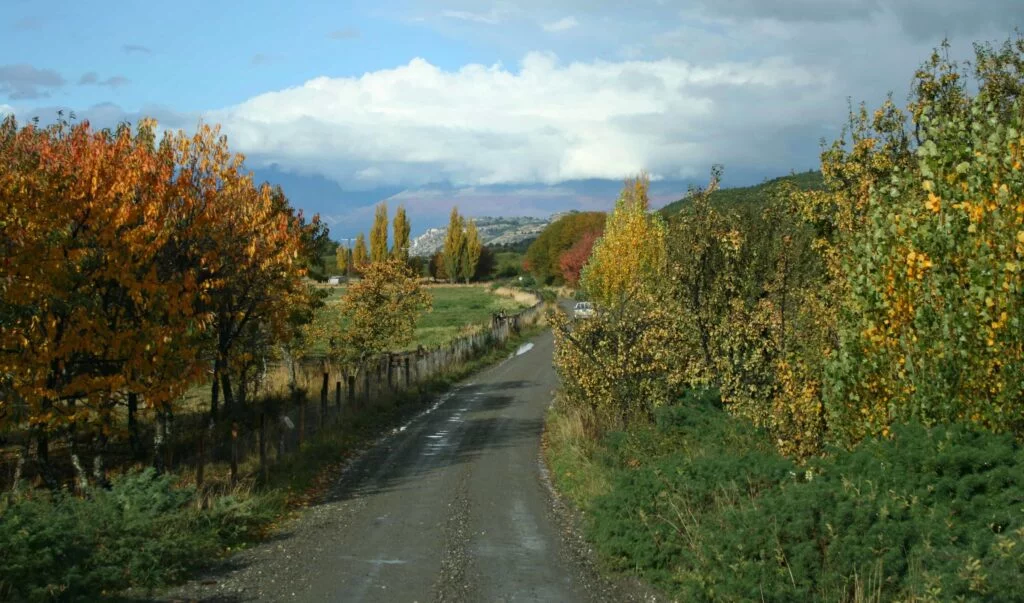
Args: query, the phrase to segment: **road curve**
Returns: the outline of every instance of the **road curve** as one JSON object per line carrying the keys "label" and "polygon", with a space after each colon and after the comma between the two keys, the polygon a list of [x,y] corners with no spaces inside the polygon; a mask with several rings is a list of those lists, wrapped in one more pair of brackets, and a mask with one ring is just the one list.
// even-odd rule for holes
{"label": "road curve", "polygon": [[175,590],[164,600],[425,602],[430,601],[544,601],[571,602],[593,600],[596,596],[562,538],[539,462],[539,445],[545,413],[558,381],[552,366],[552,335],[547,331],[520,348],[518,354],[470,378],[437,400],[432,410],[420,416],[360,457],[340,478],[325,502],[303,513],[286,532],[232,558],[233,567]]}

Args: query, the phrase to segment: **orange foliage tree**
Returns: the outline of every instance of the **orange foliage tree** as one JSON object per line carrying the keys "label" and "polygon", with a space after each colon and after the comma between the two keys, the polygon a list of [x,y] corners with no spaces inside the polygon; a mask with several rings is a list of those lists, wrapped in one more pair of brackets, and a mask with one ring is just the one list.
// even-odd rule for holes
{"label": "orange foliage tree", "polygon": [[[101,453],[109,437],[123,435],[116,408],[127,403],[130,429],[141,397],[144,411],[164,418],[187,385],[201,379],[210,360],[227,398],[231,399],[229,371],[242,371],[254,345],[240,352],[238,342],[257,333],[268,345],[288,338],[295,306],[311,302],[302,278],[310,253],[324,230],[316,218],[308,224],[291,210],[281,190],[254,186],[250,175],[242,171],[242,157],[231,154],[215,129],[204,126],[193,136],[169,133],[157,145],[153,120],[143,120],[134,131],[126,124],[112,130],[95,131],[86,123],[73,125],[64,120],[45,129],[32,124],[19,128],[12,117],[0,126],[0,257],[0,373],[4,396],[0,401],[0,427],[32,429],[43,476],[49,480],[48,461],[51,436],[66,435],[81,486],[87,482],[76,448],[86,429]],[[97,453],[97,479],[102,480],[102,463]]]}

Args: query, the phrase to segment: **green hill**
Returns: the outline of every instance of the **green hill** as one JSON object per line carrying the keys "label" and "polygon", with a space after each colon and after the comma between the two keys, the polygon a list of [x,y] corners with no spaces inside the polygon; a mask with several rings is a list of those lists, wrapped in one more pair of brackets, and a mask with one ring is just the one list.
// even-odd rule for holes
{"label": "green hill", "polygon": [[[803,190],[821,190],[825,188],[822,173],[816,170],[780,177],[752,186],[720,189],[712,194],[711,199],[712,204],[717,207],[729,207],[746,206],[762,203],[765,199],[765,193],[771,186],[784,182],[792,182],[799,188]],[[690,203],[687,197],[668,204],[659,210],[663,216],[667,217],[677,214]]]}

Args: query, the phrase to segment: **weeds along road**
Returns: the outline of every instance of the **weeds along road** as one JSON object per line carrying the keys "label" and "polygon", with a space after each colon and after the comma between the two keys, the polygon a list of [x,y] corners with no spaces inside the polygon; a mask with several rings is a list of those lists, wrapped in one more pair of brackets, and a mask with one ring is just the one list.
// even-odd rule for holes
{"label": "weeds along road", "polygon": [[468,379],[439,399],[433,409],[363,455],[342,476],[325,502],[306,511],[277,537],[232,558],[231,569],[208,575],[170,593],[163,600],[278,601],[379,601],[383,602],[472,601],[540,601],[563,602],[599,600],[599,588],[563,539],[538,454],[544,416],[558,382],[552,366],[552,334],[547,331],[521,347],[517,355]]}

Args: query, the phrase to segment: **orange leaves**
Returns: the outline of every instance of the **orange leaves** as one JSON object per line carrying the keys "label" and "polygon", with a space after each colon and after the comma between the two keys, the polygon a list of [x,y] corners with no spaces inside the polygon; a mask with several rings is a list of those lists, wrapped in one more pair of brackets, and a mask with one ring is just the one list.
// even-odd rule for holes
{"label": "orange leaves", "polygon": [[[38,416],[45,423],[53,423],[52,413],[66,417],[57,401],[89,400],[72,416],[78,421],[90,420],[84,409],[108,408],[127,390],[141,395],[151,404],[165,404],[201,372],[198,338],[215,323],[218,314],[211,311],[233,286],[266,306],[278,305],[264,316],[287,314],[282,301],[296,288],[302,271],[293,265],[302,230],[286,204],[276,204],[268,188],[256,188],[216,130],[203,125],[193,137],[180,133],[155,146],[155,121],[143,120],[134,136],[127,126],[112,131],[94,131],[86,124],[19,128],[9,119],[0,128],[0,206],[5,217],[0,223],[0,265],[4,266],[0,304],[0,374],[11,375],[12,386],[32,409],[51,408]],[[95,415],[107,421],[109,413]]]}

